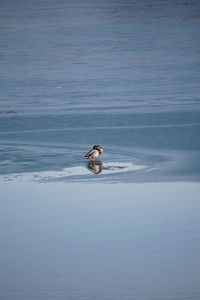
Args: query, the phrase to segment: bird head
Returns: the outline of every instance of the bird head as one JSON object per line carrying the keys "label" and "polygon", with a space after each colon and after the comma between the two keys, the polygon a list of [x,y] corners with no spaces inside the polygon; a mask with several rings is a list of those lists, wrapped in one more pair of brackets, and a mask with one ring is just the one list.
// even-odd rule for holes
{"label": "bird head", "polygon": [[103,147],[100,145],[94,145],[93,148],[94,150],[98,150],[100,154],[103,154]]}

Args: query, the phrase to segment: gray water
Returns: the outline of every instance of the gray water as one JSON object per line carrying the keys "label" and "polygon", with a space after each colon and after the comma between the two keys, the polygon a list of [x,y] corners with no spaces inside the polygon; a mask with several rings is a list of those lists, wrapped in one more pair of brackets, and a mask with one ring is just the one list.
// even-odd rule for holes
{"label": "gray water", "polygon": [[[121,178],[119,173],[108,177],[102,171],[99,175],[100,180],[159,181],[199,180],[200,168],[199,160],[200,140],[200,103],[199,92],[200,66],[199,62],[200,30],[200,2],[193,0],[163,1],[43,1],[1,1],[0,22],[0,54],[1,64],[0,77],[1,81],[0,108],[0,134],[1,148],[0,173],[4,174],[50,170],[58,171],[68,167],[81,166],[87,167],[82,156],[95,144],[103,144],[105,154],[102,157],[102,162],[130,162],[137,165],[145,165],[149,172],[141,172],[136,176],[131,172]],[[77,172],[76,180],[83,180]],[[93,180],[94,176],[90,176],[88,180]]]}
{"label": "gray water", "polygon": [[[200,242],[200,205],[199,201],[200,189],[199,181],[200,177],[200,66],[199,62],[200,46],[200,2],[196,0],[114,0],[10,0],[0,2],[0,300],[48,300],[200,300]],[[87,162],[83,156],[95,144],[101,144],[105,152],[97,163]]]}

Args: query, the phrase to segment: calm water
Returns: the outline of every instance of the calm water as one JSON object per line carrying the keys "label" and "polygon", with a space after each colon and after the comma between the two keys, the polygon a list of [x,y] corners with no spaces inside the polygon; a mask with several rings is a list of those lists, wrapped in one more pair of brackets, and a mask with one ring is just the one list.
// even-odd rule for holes
{"label": "calm water", "polygon": [[94,183],[67,183],[63,182],[51,183],[20,183],[12,181],[1,183],[1,192],[5,196],[1,199],[0,222],[0,299],[5,300],[15,299],[20,300],[42,299],[71,300],[178,300],[199,300],[200,296],[200,255],[200,220],[199,183],[120,183],[116,184]]}
{"label": "calm water", "polygon": [[[0,34],[1,40],[0,51],[1,67],[0,122],[1,158],[0,174],[53,170],[57,171],[77,166],[85,167],[83,156],[93,144],[103,144],[106,153],[102,158],[103,162],[113,164],[126,162],[146,166],[149,172],[138,173],[136,177],[132,171],[125,176],[118,174],[109,176],[109,180],[149,181],[199,180],[200,170],[200,138],[200,103],[199,92],[200,66],[199,62],[200,30],[200,1],[148,1],[7,1],[1,4],[0,21]],[[101,180],[108,179],[102,169]],[[84,179],[77,173],[76,180]],[[94,176],[88,176],[88,180],[93,180]],[[128,171],[125,164],[124,171]]]}
{"label": "calm water", "polygon": [[[196,0],[114,0],[17,0],[0,1],[0,138],[0,300],[22,300],[39,299],[75,300],[200,300],[199,282],[200,256],[199,230],[200,226],[199,186],[200,172],[200,51],[200,2]],[[85,162],[83,155],[96,143],[104,146],[102,162],[95,164]]]}

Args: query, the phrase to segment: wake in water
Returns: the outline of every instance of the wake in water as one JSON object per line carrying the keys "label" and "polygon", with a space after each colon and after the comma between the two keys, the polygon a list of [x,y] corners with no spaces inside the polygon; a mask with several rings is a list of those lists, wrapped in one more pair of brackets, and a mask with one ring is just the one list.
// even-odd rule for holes
{"label": "wake in water", "polygon": [[114,162],[102,163],[101,161],[93,162],[91,161],[85,165],[87,166],[79,166],[67,167],[60,171],[45,171],[39,172],[21,173],[17,173],[6,175],[0,175],[0,181],[10,181],[14,180],[21,181],[32,181],[41,182],[69,180],[76,181],[74,180],[81,181],[95,179],[100,179],[91,175],[93,174],[108,175],[132,172],[136,172],[140,170],[147,170],[148,168],[147,166],[132,164],[134,163]]}

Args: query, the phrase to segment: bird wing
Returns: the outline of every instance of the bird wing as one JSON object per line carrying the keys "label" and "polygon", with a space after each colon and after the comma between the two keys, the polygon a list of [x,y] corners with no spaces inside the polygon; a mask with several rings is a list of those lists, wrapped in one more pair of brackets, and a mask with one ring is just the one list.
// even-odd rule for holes
{"label": "bird wing", "polygon": [[91,150],[84,156],[87,157],[94,157],[98,156],[98,151],[96,150]]}

